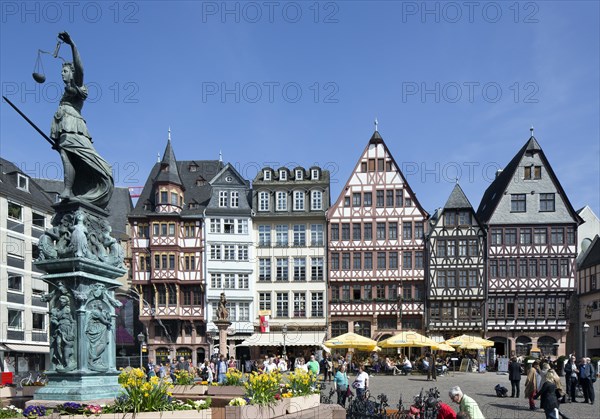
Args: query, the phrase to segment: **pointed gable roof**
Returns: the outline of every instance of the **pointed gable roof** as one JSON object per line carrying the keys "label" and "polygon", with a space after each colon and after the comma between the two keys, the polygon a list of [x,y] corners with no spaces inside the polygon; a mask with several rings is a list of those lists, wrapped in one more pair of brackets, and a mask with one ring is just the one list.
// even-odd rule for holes
{"label": "pointed gable roof", "polygon": [[224,176],[228,173],[237,179],[237,184],[231,184],[231,186],[236,186],[243,185],[246,187],[250,187],[249,181],[243,178],[231,163],[227,163],[209,182],[210,185],[215,186],[215,184],[226,184],[228,183],[223,181]]}
{"label": "pointed gable roof", "polygon": [[463,191],[459,184],[456,184],[451,193],[443,209],[462,209],[473,208]]}
{"label": "pointed gable roof", "polygon": [[494,180],[486,190],[483,196],[477,211],[477,217],[484,223],[488,223],[497,207],[515,174],[523,157],[527,154],[539,153],[540,158],[557,189],[563,199],[568,210],[574,221],[581,225],[582,220],[572,206],[560,183],[546,157],[536,138],[532,134],[529,139],[511,160],[503,170],[499,172]]}
{"label": "pointed gable roof", "polygon": [[581,262],[579,263],[578,270],[580,270],[596,265],[600,264],[600,238],[597,234],[588,248],[582,256]]}
{"label": "pointed gable roof", "polygon": [[181,186],[183,186],[176,163],[177,163],[171,143],[170,135],[167,143],[160,166],[158,174],[155,179],[155,182],[161,182],[175,184]]}

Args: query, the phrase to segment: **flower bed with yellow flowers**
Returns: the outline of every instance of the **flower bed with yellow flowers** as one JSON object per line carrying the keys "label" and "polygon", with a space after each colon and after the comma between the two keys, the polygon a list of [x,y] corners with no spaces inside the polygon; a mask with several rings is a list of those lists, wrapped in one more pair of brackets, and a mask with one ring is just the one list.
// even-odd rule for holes
{"label": "flower bed with yellow flowers", "polygon": [[244,376],[242,372],[234,368],[229,368],[231,369],[228,369],[225,375],[225,379],[223,384],[221,385],[228,386],[239,386],[243,385],[243,381]]}
{"label": "flower bed with yellow flowers", "polygon": [[274,403],[277,400],[275,395],[280,394],[280,388],[281,376],[280,371],[276,370],[272,372],[260,374],[256,372],[251,373],[248,377],[248,381],[244,384],[246,391],[246,396],[250,399],[250,403],[256,405],[266,405]]}

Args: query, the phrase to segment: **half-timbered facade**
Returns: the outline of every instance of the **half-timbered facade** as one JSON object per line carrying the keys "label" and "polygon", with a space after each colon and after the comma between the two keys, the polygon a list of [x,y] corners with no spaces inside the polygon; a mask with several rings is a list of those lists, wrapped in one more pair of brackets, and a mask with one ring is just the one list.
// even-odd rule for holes
{"label": "half-timbered facade", "polygon": [[203,273],[204,244],[203,239],[203,211],[211,196],[211,188],[208,182],[223,168],[220,161],[176,161],[169,135],[169,139],[161,162],[155,164],[149,176],[139,199],[129,218],[132,235],[132,285],[140,295],[140,319],[145,326],[149,358],[159,362],[177,356],[191,357],[194,362],[202,361],[208,353],[209,343],[206,336],[205,299],[205,279]]}
{"label": "half-timbered facade", "polygon": [[484,330],[484,314],[486,294],[485,273],[486,238],[484,229],[479,222],[471,205],[458,183],[454,188],[443,208],[439,208],[430,219],[430,228],[427,238],[427,295],[428,299],[427,318],[427,327],[430,335],[445,335],[444,339],[463,333],[476,333],[481,334]]}
{"label": "half-timbered facade", "polygon": [[231,164],[226,164],[224,168],[209,182],[212,188],[212,194],[205,211],[205,237],[206,249],[205,256],[207,277],[206,281],[207,311],[208,328],[218,337],[217,328],[212,321],[217,319],[217,310],[221,292],[226,294],[229,319],[232,323],[228,336],[230,347],[229,353],[239,358],[234,349],[235,345],[253,333],[254,305],[254,254],[249,181],[244,179]]}
{"label": "half-timbered facade", "polygon": [[[255,214],[253,222],[256,247],[256,289],[255,293],[259,317],[255,318],[254,322],[257,333],[246,343],[254,348],[251,355],[256,356],[268,353],[281,352],[285,347],[289,355],[307,356],[302,349],[312,348],[322,342],[325,335],[327,312],[326,289],[326,213],[330,203],[330,172],[314,166],[307,169],[300,167],[291,169],[284,167],[276,169],[264,167],[253,181],[253,207]],[[285,325],[288,332],[281,333]]]}
{"label": "half-timbered facade", "polygon": [[487,336],[497,341],[507,341],[510,346],[506,351],[515,351],[517,355],[527,355],[532,347],[538,347],[547,355],[564,354],[568,322],[568,301],[575,288],[575,260],[577,253],[577,227],[580,221],[538,142],[532,135],[526,143],[502,171],[498,172],[495,179],[485,192],[476,214],[487,229],[488,257],[488,273]]}
{"label": "half-timbered facade", "polygon": [[581,336],[581,344],[577,345],[579,349],[578,354],[589,357],[596,357],[600,356],[600,249],[600,236],[596,235],[593,240],[582,254],[578,266],[578,301],[581,309],[577,314],[579,326],[583,329]]}
{"label": "half-timbered facade", "polygon": [[329,303],[332,336],[353,331],[362,335],[376,338],[404,329],[422,330],[425,304],[425,259],[424,230],[428,214],[423,210],[379,133],[375,130],[340,195],[328,212],[329,245],[328,249],[329,267]]}

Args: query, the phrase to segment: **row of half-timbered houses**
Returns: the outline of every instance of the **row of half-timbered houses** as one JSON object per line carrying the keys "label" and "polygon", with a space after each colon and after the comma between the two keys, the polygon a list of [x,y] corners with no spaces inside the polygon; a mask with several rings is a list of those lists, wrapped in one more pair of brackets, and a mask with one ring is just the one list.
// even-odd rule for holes
{"label": "row of half-timbered houses", "polygon": [[351,331],[380,340],[400,330],[415,329],[440,338],[468,331],[496,340],[499,353],[525,353],[538,346],[547,354],[564,353],[568,330],[569,299],[575,288],[577,227],[581,223],[536,139],[532,136],[488,187],[476,212],[459,185],[455,185],[444,205],[430,215],[423,208],[377,129],[366,145],[339,196],[329,208],[329,172],[320,168],[262,168],[251,185],[230,165],[220,161],[176,160],[169,138],[162,160],[155,164],[131,216],[133,285],[140,294],[140,318],[146,329],[151,360],[182,355],[201,362],[215,342],[212,322],[221,292],[226,293],[232,327],[229,332],[230,353],[252,358],[288,348],[288,353],[320,344],[324,338]]}

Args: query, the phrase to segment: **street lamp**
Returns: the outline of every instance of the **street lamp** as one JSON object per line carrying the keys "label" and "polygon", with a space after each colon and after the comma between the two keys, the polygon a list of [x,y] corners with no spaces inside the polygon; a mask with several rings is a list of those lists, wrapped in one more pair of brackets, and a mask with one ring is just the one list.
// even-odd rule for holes
{"label": "street lamp", "polygon": [[137,336],[138,341],[140,344],[140,368],[143,368],[143,346],[145,342],[145,336],[142,331]]}
{"label": "street lamp", "polygon": [[587,350],[586,346],[587,337],[587,333],[590,327],[590,325],[584,322],[583,327],[583,356],[586,357]]}
{"label": "street lamp", "polygon": [[282,328],[283,342],[283,354],[285,357],[286,353],[286,337],[288,329],[287,328],[287,324],[284,324]]}

